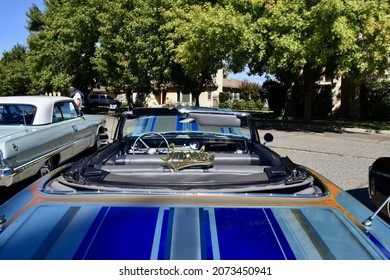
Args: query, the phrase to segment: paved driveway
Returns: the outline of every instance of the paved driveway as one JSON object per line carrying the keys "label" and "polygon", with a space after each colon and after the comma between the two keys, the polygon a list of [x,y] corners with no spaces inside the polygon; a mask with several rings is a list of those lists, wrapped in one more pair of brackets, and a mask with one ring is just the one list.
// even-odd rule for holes
{"label": "paved driveway", "polygon": [[262,130],[261,134],[265,132],[271,132],[274,136],[274,141],[268,145],[282,156],[288,155],[295,162],[309,167],[317,171],[341,187],[346,190],[366,188],[368,185],[368,169],[375,159],[385,155],[390,156],[390,134],[365,133],[355,132],[354,133],[346,132],[339,133],[329,132],[320,133],[316,132],[290,131],[268,130]]}
{"label": "paved driveway", "polygon": [[107,129],[107,133],[109,137],[110,142],[111,142],[114,136],[115,131],[119,118],[118,116],[111,115],[107,115],[106,118],[106,122],[105,126]]}

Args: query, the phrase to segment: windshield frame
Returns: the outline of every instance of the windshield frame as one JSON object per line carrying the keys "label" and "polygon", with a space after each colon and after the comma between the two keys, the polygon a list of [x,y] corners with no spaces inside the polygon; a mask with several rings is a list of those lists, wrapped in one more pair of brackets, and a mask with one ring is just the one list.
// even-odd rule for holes
{"label": "windshield frame", "polygon": [[[120,119],[114,135],[114,140],[120,140],[137,137],[144,133],[153,131],[155,132],[182,135],[190,135],[194,133],[201,133],[211,135],[218,137],[224,136],[245,139],[250,142],[255,141],[260,142],[258,133],[251,118],[250,114],[244,112],[222,111],[216,110],[212,111],[192,110],[184,109],[172,111],[170,107],[165,111],[152,110],[152,113],[146,114],[140,114],[140,112],[134,110],[123,113]],[[171,128],[161,128],[155,129],[156,123],[155,124],[156,117],[161,120],[166,119],[170,119],[173,121],[176,117],[176,126],[172,123]],[[222,120],[226,126],[222,126],[218,123]]]}

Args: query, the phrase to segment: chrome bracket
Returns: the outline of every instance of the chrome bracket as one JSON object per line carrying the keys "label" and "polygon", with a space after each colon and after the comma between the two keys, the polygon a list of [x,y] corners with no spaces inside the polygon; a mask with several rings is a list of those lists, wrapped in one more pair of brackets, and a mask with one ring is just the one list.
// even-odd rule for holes
{"label": "chrome bracket", "polygon": [[379,213],[383,208],[390,200],[390,195],[382,204],[373,215],[370,216],[361,223],[365,226],[370,226],[372,225],[372,221]]}

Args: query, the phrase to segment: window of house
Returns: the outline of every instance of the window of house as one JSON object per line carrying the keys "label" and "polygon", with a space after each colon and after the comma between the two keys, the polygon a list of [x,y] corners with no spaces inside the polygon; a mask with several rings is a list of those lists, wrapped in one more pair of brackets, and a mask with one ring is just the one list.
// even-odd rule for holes
{"label": "window of house", "polygon": [[238,93],[234,92],[230,92],[229,96],[230,94],[230,100],[238,100]]}
{"label": "window of house", "polygon": [[180,102],[185,103],[189,103],[191,102],[191,98],[190,94],[184,93],[181,94],[181,98]]}
{"label": "window of house", "polygon": [[212,92],[210,91],[208,91],[208,100],[211,101],[212,99]]}

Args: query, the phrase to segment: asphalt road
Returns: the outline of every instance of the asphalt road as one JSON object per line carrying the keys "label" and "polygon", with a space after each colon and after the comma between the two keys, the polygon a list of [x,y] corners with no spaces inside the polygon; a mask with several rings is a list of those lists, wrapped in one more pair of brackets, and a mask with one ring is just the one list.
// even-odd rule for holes
{"label": "asphalt road", "polygon": [[268,132],[272,133],[275,140],[267,145],[283,156],[287,156],[293,161],[311,168],[315,170],[345,190],[368,188],[368,169],[375,159],[385,155],[390,156],[390,134],[363,133],[357,132],[352,133],[348,132],[337,133],[331,132],[284,131],[272,130],[261,130],[261,134]]}

